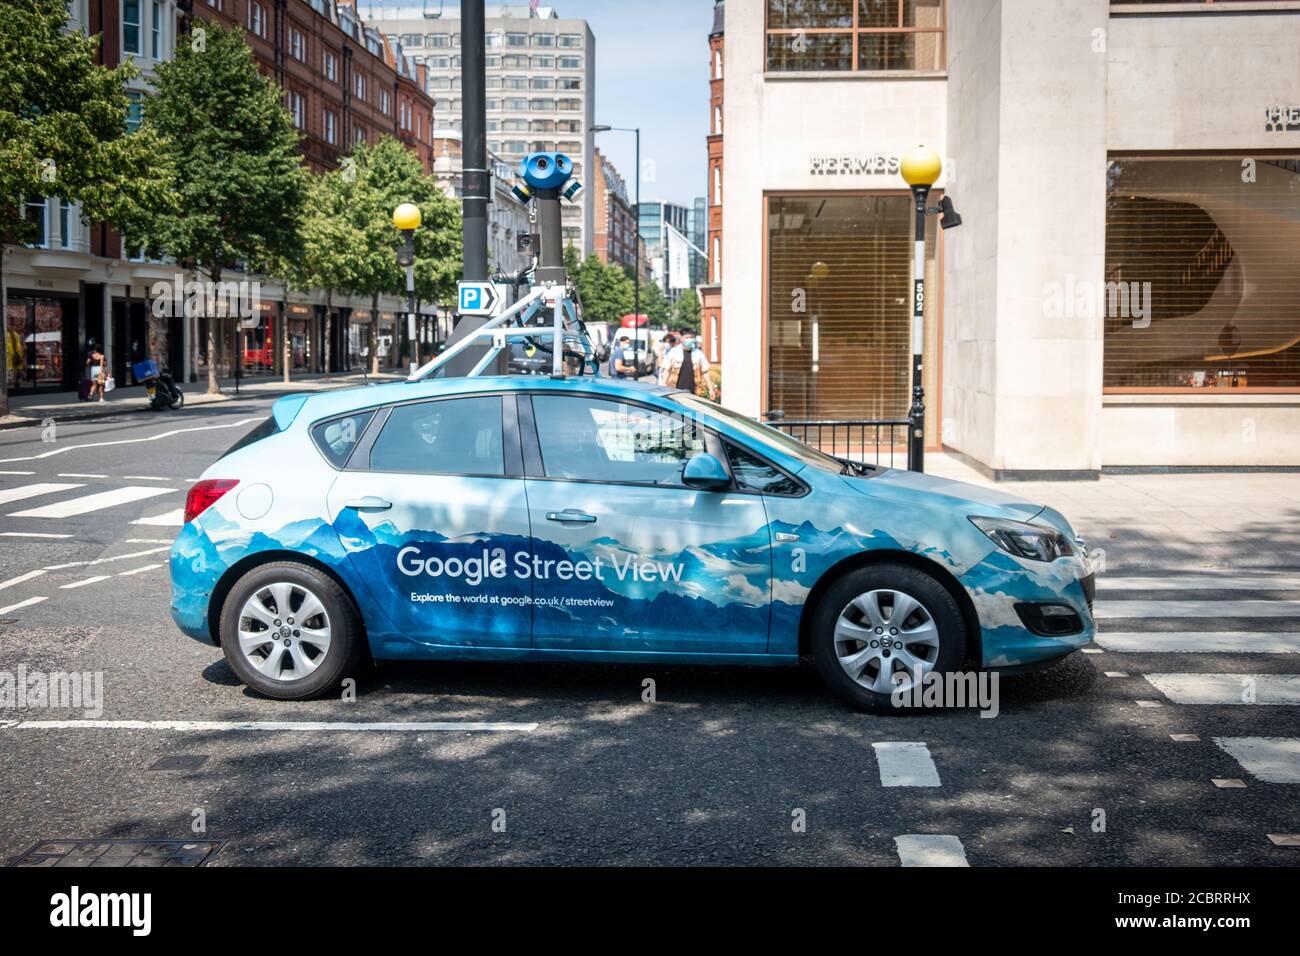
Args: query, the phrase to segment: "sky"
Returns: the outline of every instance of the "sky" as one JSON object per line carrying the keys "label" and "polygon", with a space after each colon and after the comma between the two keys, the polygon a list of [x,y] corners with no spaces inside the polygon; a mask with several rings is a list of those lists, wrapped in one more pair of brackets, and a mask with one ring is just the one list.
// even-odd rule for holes
{"label": "sky", "polygon": [[[664,199],[687,206],[706,191],[709,106],[708,34],[712,25],[714,0],[553,0],[549,4],[560,17],[586,19],[596,39],[595,123],[640,128],[642,164],[641,200]],[[634,186],[634,136],[630,133],[609,132],[597,134],[596,143],[622,173],[631,196]],[[383,6],[419,6],[422,0],[383,0]],[[500,3],[486,0],[488,16]],[[429,0],[431,8],[437,10],[440,0]],[[448,9],[457,6],[456,0],[446,0]],[[515,5],[527,6],[527,0],[514,0]]]}

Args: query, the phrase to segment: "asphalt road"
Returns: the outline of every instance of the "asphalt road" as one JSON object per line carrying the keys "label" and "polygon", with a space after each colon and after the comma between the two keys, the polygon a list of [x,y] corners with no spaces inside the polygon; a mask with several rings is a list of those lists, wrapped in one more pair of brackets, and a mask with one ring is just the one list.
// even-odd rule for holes
{"label": "asphalt road", "polygon": [[[1103,864],[1296,865],[1300,851],[1268,837],[1300,833],[1299,782],[1271,782],[1300,766],[1300,707],[1264,701],[1293,698],[1295,678],[1274,684],[1267,676],[1300,674],[1300,568],[1261,570],[1199,583],[1175,567],[1103,589],[1097,598],[1134,616],[1103,621],[1110,643],[1036,674],[1002,679],[997,718],[982,720],[974,710],[879,716],[852,713],[825,691],[813,669],[435,663],[382,665],[361,678],[356,699],[286,704],[255,698],[238,683],[217,650],[182,636],[169,621],[166,552],[188,482],[268,411],[269,400],[257,400],[158,415],[131,415],[60,427],[47,443],[38,428],[0,432],[0,670],[103,672],[104,721],[349,721],[363,729],[250,731],[179,724],[180,729],[30,726],[30,721],[85,720],[78,710],[0,707],[0,860],[52,839],[222,840],[211,865],[310,863],[858,864],[892,866],[908,861],[1081,866]],[[523,729],[397,731],[373,725],[430,721],[522,723]],[[1184,692],[1240,694],[1242,677],[1252,675],[1260,703],[1182,703]],[[50,505],[126,488],[101,509],[62,517]],[[1228,749],[1260,737],[1272,766],[1242,762]],[[157,760],[181,754],[205,757],[196,770],[150,770]],[[1225,635],[1223,652],[1209,652],[1205,636],[1221,632]],[[1084,515],[1070,515],[1091,534],[1105,534]],[[641,699],[646,678],[655,680],[656,702]],[[77,485],[33,492],[32,485]]]}

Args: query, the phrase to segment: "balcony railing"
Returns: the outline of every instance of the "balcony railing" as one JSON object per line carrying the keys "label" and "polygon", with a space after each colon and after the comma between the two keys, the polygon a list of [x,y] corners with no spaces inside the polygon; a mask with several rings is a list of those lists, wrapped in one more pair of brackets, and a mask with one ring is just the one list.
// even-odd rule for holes
{"label": "balcony railing", "polygon": [[765,423],[779,429],[796,439],[834,457],[859,462],[885,466],[910,468],[908,457],[908,438],[910,423],[907,419],[891,420],[786,420],[770,412]]}

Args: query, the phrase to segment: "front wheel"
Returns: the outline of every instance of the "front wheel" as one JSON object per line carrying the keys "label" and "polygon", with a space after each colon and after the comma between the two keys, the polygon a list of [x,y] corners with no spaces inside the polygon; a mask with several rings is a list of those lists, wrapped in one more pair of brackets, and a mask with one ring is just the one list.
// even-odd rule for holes
{"label": "front wheel", "polygon": [[294,562],[277,562],[256,567],[240,577],[228,595],[221,614],[220,629],[221,643],[227,662],[244,683],[259,694],[278,700],[313,699],[331,690],[356,669],[362,655],[363,641],[359,616],[349,596],[333,579],[312,567]]}
{"label": "front wheel", "polygon": [[951,593],[931,575],[907,565],[884,564],[861,568],[844,575],[824,593],[813,615],[811,644],[820,675],[835,693],[859,709],[887,712],[900,709],[893,696],[905,694],[910,702],[912,690],[930,674],[940,675],[961,665],[967,634],[961,611]]}
{"label": "front wheel", "polygon": [[184,392],[177,387],[175,391],[175,394],[171,401],[170,406],[171,410],[178,410],[182,408],[184,404]]}

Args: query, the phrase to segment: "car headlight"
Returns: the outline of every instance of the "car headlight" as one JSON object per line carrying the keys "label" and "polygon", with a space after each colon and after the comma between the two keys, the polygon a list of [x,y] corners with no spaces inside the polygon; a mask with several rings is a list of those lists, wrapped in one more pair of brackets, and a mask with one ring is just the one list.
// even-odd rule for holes
{"label": "car headlight", "polygon": [[1006,519],[980,516],[969,516],[969,520],[995,542],[999,548],[1018,557],[1050,563],[1060,557],[1074,554],[1075,550],[1067,537],[1054,528]]}

